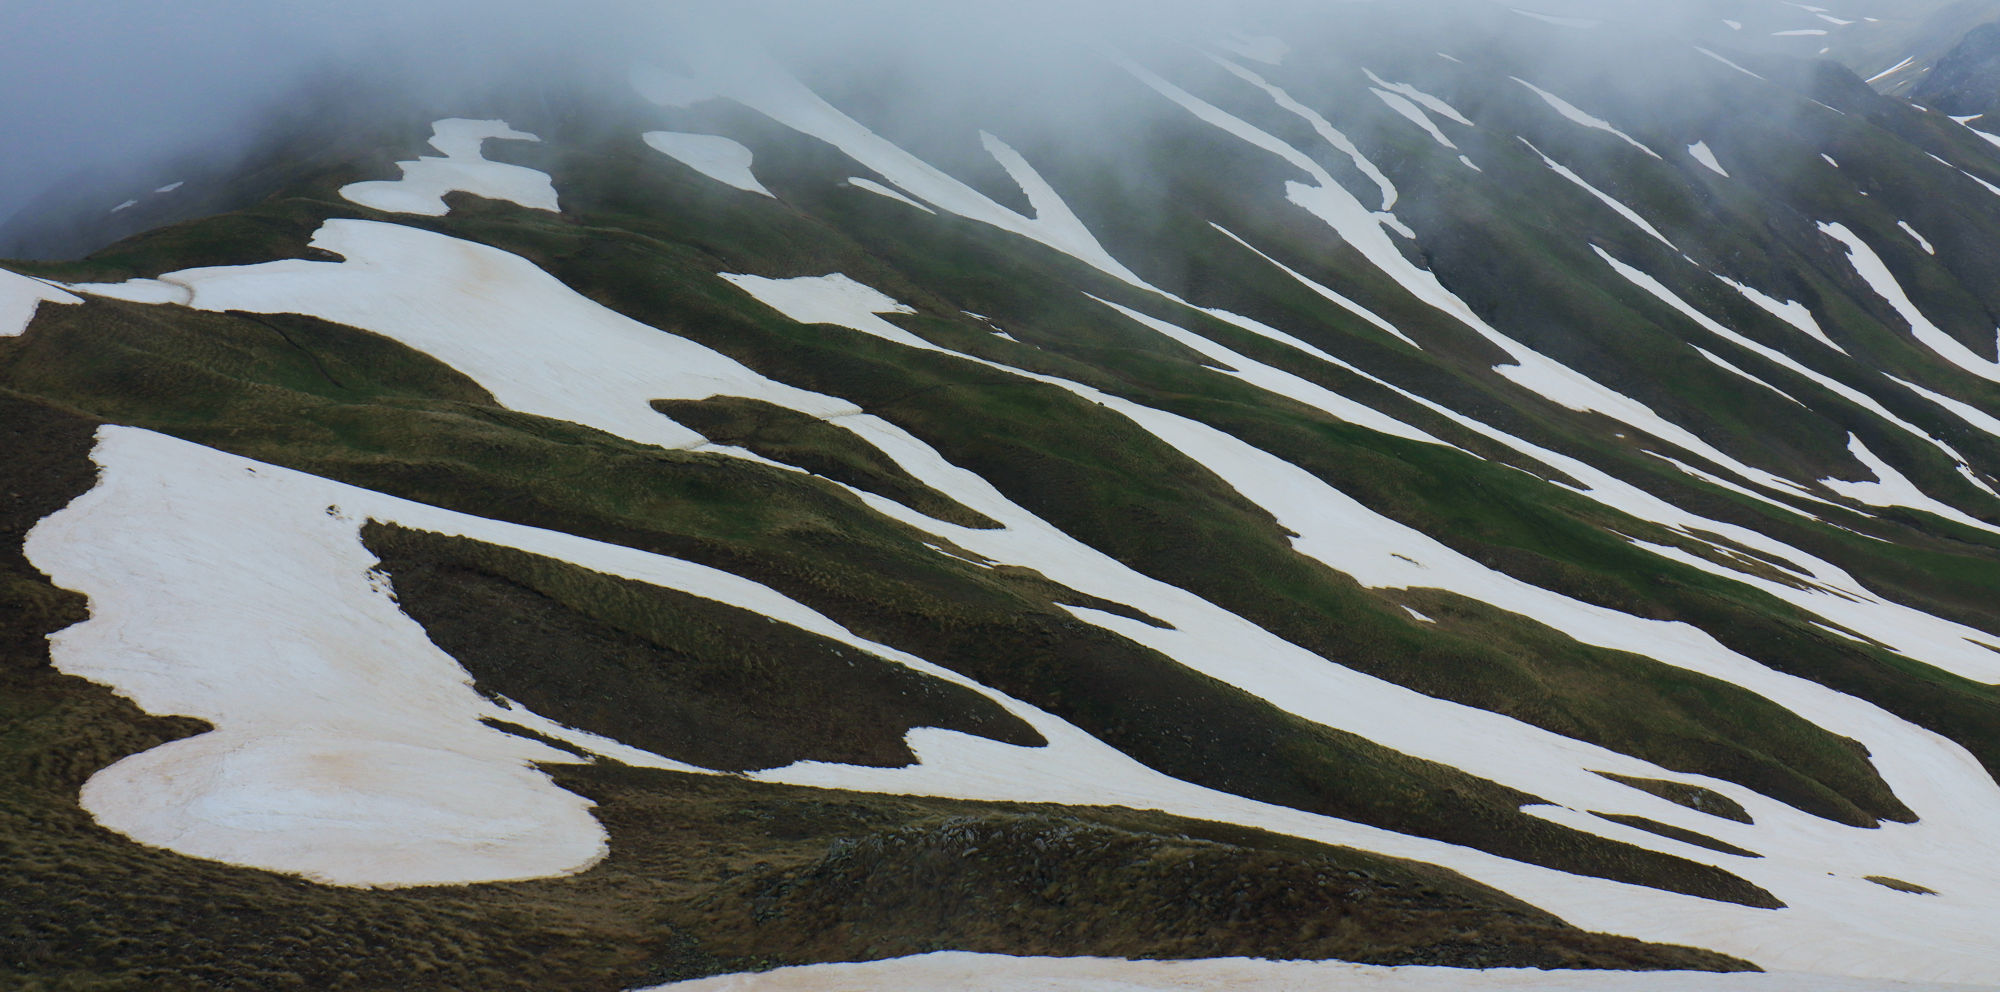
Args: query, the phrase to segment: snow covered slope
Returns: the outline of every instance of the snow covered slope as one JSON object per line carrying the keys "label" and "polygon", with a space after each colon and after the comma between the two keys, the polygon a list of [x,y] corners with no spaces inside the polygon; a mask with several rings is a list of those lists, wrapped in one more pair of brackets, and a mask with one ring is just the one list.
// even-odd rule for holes
{"label": "snow covered slope", "polygon": [[723,36],[678,39],[615,91],[500,98],[329,142],[378,152],[300,173],[278,197],[134,236],[84,259],[0,267],[0,701],[0,839],[24,866],[0,884],[0,977],[162,986],[638,988],[792,964],[746,988],[837,982],[979,988],[1948,988],[2000,975],[2000,783],[2000,257],[2000,142],[1807,56],[1891,19],[1855,8],[1741,2],[1696,29],[1623,4],[1459,5],[1432,19],[1369,3],[1188,48],[1056,46],[1095,91],[1064,114],[978,85],[947,115],[921,93]]}

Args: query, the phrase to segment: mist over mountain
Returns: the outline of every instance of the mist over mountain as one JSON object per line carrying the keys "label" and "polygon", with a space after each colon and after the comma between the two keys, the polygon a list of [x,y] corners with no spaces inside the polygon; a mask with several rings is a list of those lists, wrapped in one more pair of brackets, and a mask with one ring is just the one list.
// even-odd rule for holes
{"label": "mist over mountain", "polygon": [[19,151],[0,167],[0,596],[0,985],[40,989],[1262,988],[1840,990],[1976,988],[2000,972],[2000,718],[2000,125],[1987,123],[1985,2],[1117,2],[618,3],[123,6],[0,13],[0,37],[37,39],[0,65]]}

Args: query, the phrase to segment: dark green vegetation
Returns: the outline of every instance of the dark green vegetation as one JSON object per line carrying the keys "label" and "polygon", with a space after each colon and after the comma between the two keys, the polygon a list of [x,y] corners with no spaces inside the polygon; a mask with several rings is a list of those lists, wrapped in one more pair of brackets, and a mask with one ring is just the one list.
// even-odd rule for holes
{"label": "dark green vegetation", "polygon": [[915,762],[902,737],[917,725],[954,729],[1028,747],[1045,743],[1034,729],[977,693],[759,615],[676,591],[617,578],[505,548],[372,523],[362,533],[390,577],[404,611],[424,625],[432,640],[466,666],[480,691],[507,697],[550,719],[697,766],[729,771],[771,768],[808,760],[895,767]]}
{"label": "dark green vegetation", "polygon": [[1682,783],[1597,772],[1607,778],[1700,812],[1747,824],[1755,822],[1749,813],[1738,803],[1724,795],[1702,787]]}
{"label": "dark green vegetation", "polygon": [[761,401],[737,397],[719,396],[697,401],[654,401],[654,408],[716,443],[744,447],[760,455],[890,498],[935,518],[968,527],[993,528],[999,524],[919,482],[871,444],[852,433],[817,418]]}
{"label": "dark green vegetation", "polygon": [[1864,877],[1869,881],[1900,892],[1922,895],[1937,895],[1936,891],[1924,886],[1909,882],[1889,876],[1872,875]]}
{"label": "dark green vegetation", "polygon": [[1640,816],[1625,814],[1594,813],[1598,817],[1718,852],[1746,858],[1759,858],[1763,855],[1716,839],[1700,833]]}

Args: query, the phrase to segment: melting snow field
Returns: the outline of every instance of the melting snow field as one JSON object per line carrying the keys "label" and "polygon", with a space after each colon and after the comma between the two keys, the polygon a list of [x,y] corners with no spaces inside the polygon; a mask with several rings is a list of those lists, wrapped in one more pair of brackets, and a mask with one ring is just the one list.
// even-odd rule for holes
{"label": "melting snow field", "polygon": [[125,758],[95,774],[84,786],[80,802],[102,825],[145,843],[216,860],[291,872],[335,884],[398,885],[496,880],[579,871],[604,855],[604,836],[583,799],[558,788],[528,763],[568,760],[556,749],[483,726],[478,719],[506,713],[474,692],[465,674],[399,609],[358,537],[359,514],[390,502],[383,497],[136,429],[107,427],[93,456],[103,471],[97,487],[30,531],[27,558],[60,585],[89,595],[92,618],[50,638],[56,668],[113,687],[151,713],[197,716],[217,729]]}
{"label": "melting snow field", "polygon": [[384,212],[444,216],[449,212],[443,198],[447,192],[461,191],[484,197],[509,201],[533,209],[559,211],[556,193],[547,174],[519,166],[488,161],[481,154],[485,139],[539,141],[537,136],[514,130],[501,121],[452,118],[434,122],[430,144],[445,157],[421,157],[413,161],[399,162],[404,178],[393,181],[366,181],[342,187],[339,192],[346,200]]}
{"label": "melting snow field", "polygon": [[1187,961],[1136,961],[1096,958],[1033,958],[959,952],[943,952],[881,961],[784,968],[759,974],[723,976],[655,987],[644,992],[959,992],[1167,992],[1333,992],[1975,992],[1975,986],[1846,979],[1795,973],[1721,975],[1684,972],[1624,973],[1514,969],[1473,970],[1421,967],[1382,967],[1330,962],[1274,961],[1236,958]]}

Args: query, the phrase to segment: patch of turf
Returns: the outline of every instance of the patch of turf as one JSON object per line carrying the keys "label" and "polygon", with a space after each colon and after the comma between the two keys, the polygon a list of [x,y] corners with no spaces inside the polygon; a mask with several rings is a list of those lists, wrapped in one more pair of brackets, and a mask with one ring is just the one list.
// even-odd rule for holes
{"label": "patch of turf", "polygon": [[1762,855],[1691,830],[1667,824],[1641,816],[1625,814],[1614,814],[1592,811],[1592,815],[1686,843],[1722,853],[1749,858],[1762,858]]}
{"label": "patch of turf", "polygon": [[967,527],[991,529],[1001,525],[918,481],[873,445],[853,433],[815,417],[751,398],[718,396],[696,401],[654,400],[653,408],[707,437],[713,443],[743,447],[764,456],[890,498],[937,519]]}
{"label": "patch of turf", "polygon": [[1900,892],[1923,895],[1938,895],[1936,891],[1925,886],[1888,876],[1876,875],[1864,876],[1866,880]]}
{"label": "patch of turf", "polygon": [[900,768],[916,761],[903,739],[916,726],[945,728],[1032,748],[1046,743],[1032,727],[976,692],[746,610],[498,546],[372,522],[363,527],[364,541],[391,577],[402,609],[423,625],[433,641],[467,668],[481,692],[506,696],[553,720],[693,765],[725,771],[761,770],[809,760]]}
{"label": "patch of turf", "polygon": [[1703,787],[1682,783],[1597,771],[1598,775],[1700,812],[1746,824],[1754,823],[1753,818],[1740,804],[1724,795]]}

